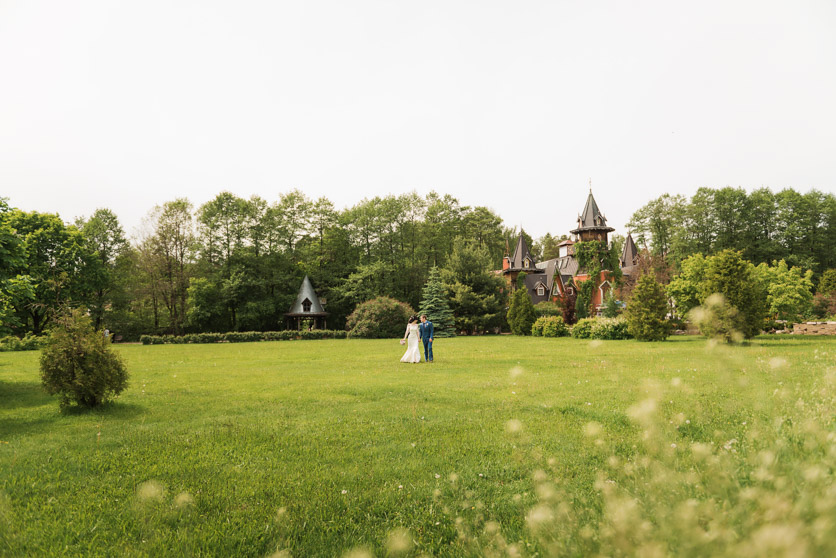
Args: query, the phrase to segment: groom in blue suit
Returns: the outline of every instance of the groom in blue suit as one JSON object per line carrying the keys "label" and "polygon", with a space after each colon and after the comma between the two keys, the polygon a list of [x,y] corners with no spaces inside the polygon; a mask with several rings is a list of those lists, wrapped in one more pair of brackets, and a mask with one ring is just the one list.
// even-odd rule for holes
{"label": "groom in blue suit", "polygon": [[419,333],[424,346],[425,361],[433,362],[433,353],[432,346],[434,330],[432,322],[428,320],[426,315],[420,315],[421,324],[419,327]]}

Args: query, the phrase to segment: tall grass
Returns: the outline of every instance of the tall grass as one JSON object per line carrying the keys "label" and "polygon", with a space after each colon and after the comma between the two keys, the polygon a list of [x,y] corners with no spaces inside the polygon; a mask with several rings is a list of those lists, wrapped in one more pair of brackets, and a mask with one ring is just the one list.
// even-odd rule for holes
{"label": "tall grass", "polygon": [[715,346],[701,338],[679,338],[665,343],[495,337],[452,339],[437,343],[435,364],[399,364],[403,348],[394,341],[367,340],[121,347],[133,379],[119,401],[95,412],[64,412],[38,388],[37,353],[0,354],[0,555],[254,556],[427,555],[561,556],[566,555],[834,555],[834,377],[836,342],[820,338],[758,338],[748,347]]}

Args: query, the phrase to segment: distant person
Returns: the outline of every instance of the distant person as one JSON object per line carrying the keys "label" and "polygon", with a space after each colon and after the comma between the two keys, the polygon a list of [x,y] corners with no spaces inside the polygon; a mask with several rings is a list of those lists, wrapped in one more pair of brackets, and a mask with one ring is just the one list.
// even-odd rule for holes
{"label": "distant person", "polygon": [[421,315],[420,336],[423,343],[425,361],[429,362],[433,362],[433,351],[432,347],[434,331],[434,327],[432,322],[428,320],[426,315]]}
{"label": "distant person", "polygon": [[420,355],[419,340],[420,335],[419,330],[418,319],[415,315],[409,318],[404,338],[400,342],[402,345],[408,342],[406,351],[400,361],[410,363],[420,363],[421,359]]}

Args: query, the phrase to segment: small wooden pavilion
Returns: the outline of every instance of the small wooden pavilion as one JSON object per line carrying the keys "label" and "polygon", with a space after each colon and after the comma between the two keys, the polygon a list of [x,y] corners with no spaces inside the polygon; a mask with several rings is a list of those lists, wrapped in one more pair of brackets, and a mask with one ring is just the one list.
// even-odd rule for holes
{"label": "small wooden pavilion", "polygon": [[296,330],[300,330],[304,321],[309,320],[313,320],[312,325],[313,329],[326,329],[327,325],[326,318],[328,314],[324,309],[316,293],[308,276],[306,275],[302,283],[296,300],[289,310],[285,315],[288,328],[292,328],[295,319]]}

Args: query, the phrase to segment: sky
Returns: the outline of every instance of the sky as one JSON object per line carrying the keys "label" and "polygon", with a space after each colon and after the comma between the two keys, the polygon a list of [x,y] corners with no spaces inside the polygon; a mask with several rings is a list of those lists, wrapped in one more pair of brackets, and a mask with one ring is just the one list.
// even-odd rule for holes
{"label": "sky", "polygon": [[544,1],[244,0],[228,1],[0,0],[0,193],[15,208],[58,213],[68,222],[104,206],[114,211],[130,235],[154,206],[184,196],[197,207],[224,191],[276,201],[281,193],[297,188],[312,198],[327,197],[340,209],[368,198],[408,192],[452,194],[464,205],[490,207],[510,226],[521,226],[532,235],[563,234],[573,227],[591,186],[600,209],[621,235],[634,210],[664,193],[691,195],[701,186],[836,191],[836,3],[828,1]]}

